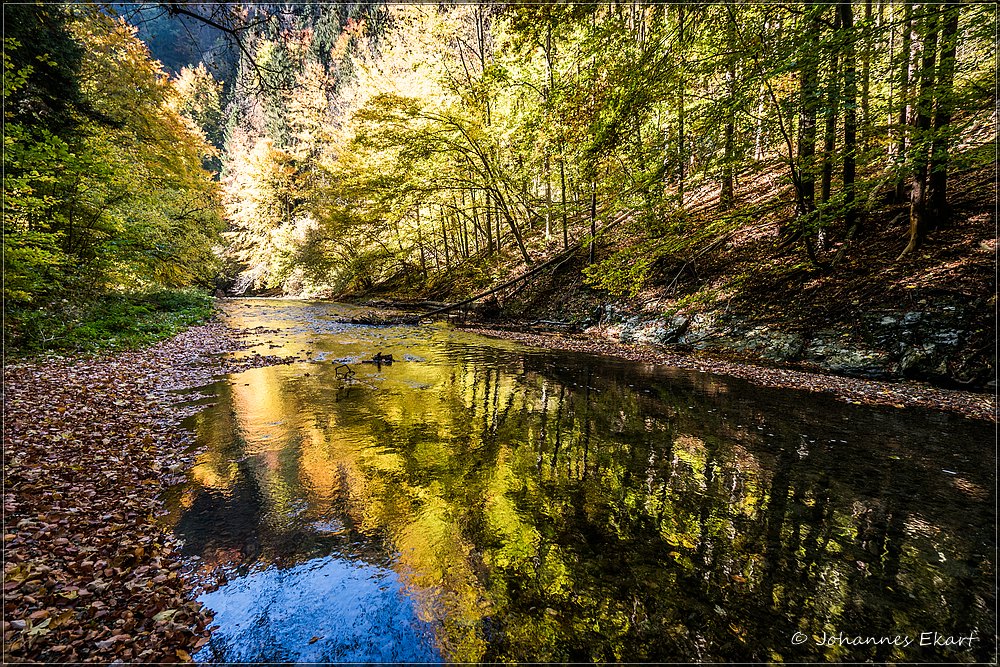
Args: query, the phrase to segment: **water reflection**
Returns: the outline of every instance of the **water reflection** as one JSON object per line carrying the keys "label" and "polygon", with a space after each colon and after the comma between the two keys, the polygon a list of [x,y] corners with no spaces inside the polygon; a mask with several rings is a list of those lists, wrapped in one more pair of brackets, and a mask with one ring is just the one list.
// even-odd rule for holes
{"label": "water reflection", "polygon": [[[738,380],[577,355],[531,350],[434,325],[400,328],[354,327],[332,321],[345,307],[316,303],[249,301],[230,307],[235,325],[266,327],[260,350],[323,360],[248,371],[214,387],[218,403],[193,418],[199,441],[209,447],[172,501],[176,530],[205,573],[221,573],[232,581],[204,599],[218,614],[212,659],[259,661],[349,654],[340,660],[557,661],[898,660],[990,661],[995,650],[993,427],[937,413],[851,406],[806,393],[756,388]],[[246,595],[268,601],[271,609],[299,608],[293,629],[256,610],[252,622],[239,611]],[[911,636],[914,646],[818,644],[815,638],[842,633],[847,637]],[[334,359],[367,359],[379,351],[403,360],[387,367],[355,363],[356,380],[337,378]],[[967,635],[975,630],[979,640],[961,647],[918,646],[921,632]],[[247,621],[264,637],[272,633],[287,658],[243,646]],[[328,634],[328,618],[365,618],[347,634]],[[387,658],[387,651],[417,651],[411,657]],[[324,583],[313,573],[335,570]],[[355,653],[336,653],[352,641]]]}
{"label": "water reflection", "polygon": [[218,611],[215,622],[221,627],[197,656],[201,661],[261,662],[439,662],[430,631],[416,616],[394,572],[339,558],[320,558],[287,569],[271,568],[239,578],[201,597],[205,604]]}

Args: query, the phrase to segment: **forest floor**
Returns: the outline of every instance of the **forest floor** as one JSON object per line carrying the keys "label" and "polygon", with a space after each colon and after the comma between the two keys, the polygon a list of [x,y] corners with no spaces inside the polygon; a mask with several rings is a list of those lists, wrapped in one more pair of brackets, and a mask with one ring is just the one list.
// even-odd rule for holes
{"label": "forest floor", "polygon": [[179,575],[180,561],[170,531],[158,522],[161,491],[182,480],[192,459],[191,436],[179,424],[188,412],[199,409],[178,404],[191,398],[175,392],[206,384],[219,375],[287,361],[282,358],[256,355],[237,360],[223,354],[243,348],[245,332],[233,331],[217,321],[191,328],[168,340],[141,350],[82,356],[48,356],[19,360],[4,367],[4,662],[178,662],[191,660],[190,653],[206,642],[211,619],[191,597],[191,585]]}
{"label": "forest floor", "polygon": [[[810,263],[801,243],[781,249],[780,228],[793,214],[790,195],[765,174],[744,182],[744,215],[756,220],[753,225],[736,229],[717,247],[698,254],[729,233],[727,229],[682,251],[662,252],[635,296],[614,296],[586,284],[583,275],[587,257],[582,252],[558,272],[526,285],[504,304],[504,314],[513,319],[581,320],[612,300],[618,310],[643,315],[723,313],[746,322],[794,333],[831,329],[845,333],[851,341],[862,340],[862,314],[898,311],[919,311],[939,305],[955,305],[972,310],[974,323],[963,343],[963,353],[950,371],[956,377],[972,376],[976,369],[994,367],[996,352],[996,276],[997,244],[993,169],[960,174],[953,179],[952,222],[932,232],[920,250],[898,260],[908,234],[907,204],[883,203],[864,218],[862,231],[850,244],[839,263],[833,263],[843,244],[843,230],[831,229],[829,247],[818,254],[818,265]],[[598,248],[596,259],[612,265],[635,263],[645,248],[643,233],[624,225],[614,230]],[[694,228],[709,224],[723,215],[711,193],[706,193],[687,224]]]}

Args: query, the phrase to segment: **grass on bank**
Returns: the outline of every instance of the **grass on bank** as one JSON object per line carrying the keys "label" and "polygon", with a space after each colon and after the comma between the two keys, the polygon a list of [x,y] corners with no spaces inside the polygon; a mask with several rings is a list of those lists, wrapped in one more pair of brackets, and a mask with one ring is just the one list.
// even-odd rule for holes
{"label": "grass on bank", "polygon": [[188,327],[206,321],[215,311],[213,299],[206,291],[193,288],[112,292],[96,295],[86,299],[59,299],[39,307],[5,307],[4,344],[8,352],[28,354],[49,351],[92,352],[139,348],[170,337]]}

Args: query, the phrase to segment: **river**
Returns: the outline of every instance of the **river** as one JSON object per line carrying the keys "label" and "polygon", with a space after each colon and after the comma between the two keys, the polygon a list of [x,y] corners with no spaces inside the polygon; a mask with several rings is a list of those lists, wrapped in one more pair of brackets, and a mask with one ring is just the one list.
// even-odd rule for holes
{"label": "river", "polygon": [[[360,308],[325,302],[249,299],[228,301],[225,315],[233,327],[256,329],[256,347],[240,354],[299,355],[303,362],[252,369],[200,390],[202,410],[188,421],[203,452],[188,477],[168,495],[169,521],[197,577],[210,585],[200,598],[215,614],[216,631],[195,659],[226,662],[735,661],[991,661],[995,654],[995,425],[938,412],[853,405],[803,391],[757,387],[743,380],[493,340],[439,323],[384,328],[340,323]],[[361,363],[379,353],[393,355],[392,364]]]}

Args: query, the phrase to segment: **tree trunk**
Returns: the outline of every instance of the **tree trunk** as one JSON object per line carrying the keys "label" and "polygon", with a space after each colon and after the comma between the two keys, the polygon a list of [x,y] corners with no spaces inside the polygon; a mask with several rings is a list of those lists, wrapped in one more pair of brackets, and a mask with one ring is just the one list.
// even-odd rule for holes
{"label": "tree trunk", "polygon": [[445,263],[446,269],[450,268],[450,263],[448,241],[446,223],[443,206],[439,205],[439,215],[441,224],[442,238],[444,246]]}
{"label": "tree trunk", "polygon": [[732,109],[728,110],[729,116],[725,125],[724,138],[724,158],[720,197],[720,203],[722,210],[729,210],[733,205],[735,197],[734,174],[733,168],[734,152],[734,136],[735,132],[734,123],[734,113]]}
{"label": "tree trunk", "polygon": [[[727,98],[726,121],[724,129],[724,151],[720,197],[720,205],[723,211],[732,208],[734,198],[734,176],[733,172],[735,123],[735,90],[736,64],[734,56],[730,56],[727,61],[726,80],[726,92]],[[731,44],[736,44],[735,31],[735,12],[727,12],[727,41]]]}
{"label": "tree trunk", "polygon": [[948,218],[947,197],[947,175],[949,156],[949,127],[951,123],[954,104],[953,87],[956,63],[958,25],[960,16],[960,5],[947,5],[942,7],[941,28],[941,48],[935,97],[935,110],[933,122],[934,136],[931,152],[931,160],[928,191],[931,230],[944,223]]}
{"label": "tree trunk", "polygon": [[[829,70],[826,85],[826,100],[823,148],[821,159],[820,196],[821,203],[825,204],[829,201],[831,193],[833,168],[840,91],[839,87],[840,81],[839,73],[840,51],[842,47],[840,31],[841,24],[839,8],[834,21],[834,29],[838,34],[838,39],[829,54]],[[817,245],[820,250],[826,250],[827,238],[826,228],[828,224],[828,214],[821,209],[821,218],[818,222],[817,239]]]}
{"label": "tree trunk", "polygon": [[[857,96],[856,83],[856,61],[854,45],[854,21],[851,0],[841,0],[838,8],[840,15],[840,25],[846,37],[844,52],[844,97],[843,101],[844,115],[843,166],[844,213],[845,227],[848,231],[848,236],[853,235],[857,222],[855,207],[856,146],[857,120],[856,100]],[[870,0],[866,11],[870,14]]]}
{"label": "tree trunk", "polygon": [[872,23],[872,0],[865,0],[865,19],[863,55],[861,82],[861,118],[860,125],[863,145],[867,147],[869,138],[871,124],[869,92],[870,88],[870,81],[872,46],[873,35],[875,28]]}
{"label": "tree trunk", "polygon": [[679,206],[684,207],[685,158],[685,75],[684,71],[685,65],[684,51],[685,33],[685,4],[679,4],[678,8],[679,26],[678,24],[679,34],[678,47],[680,51],[680,67],[678,105],[678,192]]}
{"label": "tree trunk", "polygon": [[560,178],[561,200],[563,242],[564,250],[568,250],[569,246],[568,239],[568,221],[566,191],[565,166],[565,161],[562,149],[560,151]]}
{"label": "tree trunk", "polygon": [[487,240],[488,255],[492,255],[494,251],[499,249],[499,238],[497,239],[496,246],[494,246],[494,241],[491,214],[491,199],[489,191],[484,191],[485,197],[485,217]]}
{"label": "tree trunk", "polygon": [[499,213],[502,213],[504,218],[507,222],[520,252],[527,266],[532,264],[532,259],[525,247],[522,236],[510,211],[505,200],[501,198],[497,198],[498,208],[498,238],[499,236]]}
{"label": "tree trunk", "polygon": [[470,252],[470,248],[468,226],[468,216],[466,212],[465,189],[461,190],[461,208],[456,207],[456,221],[461,221],[460,234],[462,244],[463,256],[468,259]]}
{"label": "tree trunk", "polygon": [[[755,133],[754,161],[758,162],[763,159],[764,152],[763,139],[764,119],[766,96],[767,89],[766,84],[761,84],[760,89],[757,112],[757,121]],[[780,115],[780,108],[778,112]]]}
{"label": "tree trunk", "polygon": [[590,220],[590,225],[591,237],[589,245],[589,263],[593,264],[595,257],[596,231],[596,210],[597,206],[596,187],[596,180],[592,182],[591,193]]}
{"label": "tree trunk", "polygon": [[495,202],[497,207],[495,212],[496,226],[496,245],[498,253],[501,251],[502,225],[499,202]]}
{"label": "tree trunk", "polygon": [[934,70],[937,42],[937,13],[933,5],[925,4],[920,9],[920,67],[918,74],[920,85],[914,111],[913,138],[911,145],[912,167],[912,178],[910,196],[910,221],[909,241],[900,258],[917,249],[922,242],[928,229],[929,221],[927,207],[927,186],[929,139],[934,91]]}
{"label": "tree trunk", "polygon": [[[837,44],[830,52],[829,72],[826,86],[827,100],[825,112],[825,125],[821,175],[820,199],[822,203],[828,203],[831,194],[834,150],[836,142],[836,129],[840,96],[839,66],[842,44],[838,39]],[[841,18],[840,5],[834,23],[834,30],[839,32],[842,25]]]}
{"label": "tree trunk", "polygon": [[425,281],[428,279],[428,275],[425,251],[420,221],[420,206],[418,202],[416,210],[416,223],[418,238],[418,244],[420,251],[421,266]]}
{"label": "tree trunk", "polygon": [[821,26],[820,16],[824,6],[810,6],[801,54],[800,77],[800,103],[798,137],[798,164],[799,180],[797,210],[799,216],[805,216],[815,210],[815,169],[814,165],[817,115],[819,106],[818,59]]}
{"label": "tree trunk", "polygon": [[[552,205],[551,188],[551,156],[548,142],[546,140],[543,171],[545,182],[545,239],[549,240],[551,236],[551,209]],[[544,90],[543,101],[544,107],[548,109],[554,82],[553,52],[552,41],[552,22],[550,18],[547,23],[545,50],[547,77],[547,84]]]}
{"label": "tree trunk", "polygon": [[[911,51],[912,7],[912,0],[903,0],[903,12],[899,72],[899,89],[898,112],[896,128],[895,156],[897,165],[903,165],[906,160],[906,137],[908,117],[910,81],[910,69],[913,55]],[[903,200],[905,191],[905,176],[901,170],[896,182],[895,199],[898,203]]]}
{"label": "tree trunk", "polygon": [[476,202],[475,189],[470,190],[471,211],[471,215],[473,223],[473,230],[474,250],[476,255],[479,255],[481,248],[480,237],[482,233],[482,227],[479,216],[478,208]]}
{"label": "tree trunk", "polygon": [[[489,29],[486,24],[485,13],[485,6],[477,6],[475,13],[476,23],[476,32],[481,68],[481,72],[486,72],[486,39]],[[487,126],[491,125],[491,112],[490,97],[487,95],[483,97],[485,108],[485,117]]]}
{"label": "tree trunk", "polygon": [[551,238],[551,207],[552,203],[551,190],[551,171],[550,156],[547,148],[544,159],[544,165],[543,170],[545,182],[544,186],[545,192],[545,239],[548,240]]}
{"label": "tree trunk", "polygon": [[478,254],[480,249],[480,237],[482,229],[478,209],[475,189],[471,188],[469,191],[470,205],[470,215],[473,226],[473,238],[475,253]]}

